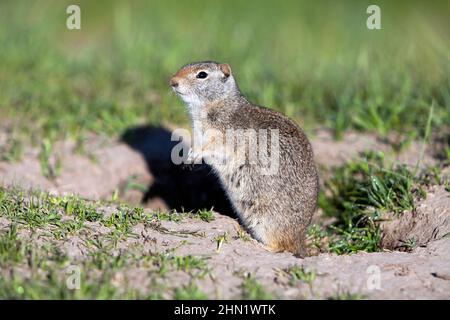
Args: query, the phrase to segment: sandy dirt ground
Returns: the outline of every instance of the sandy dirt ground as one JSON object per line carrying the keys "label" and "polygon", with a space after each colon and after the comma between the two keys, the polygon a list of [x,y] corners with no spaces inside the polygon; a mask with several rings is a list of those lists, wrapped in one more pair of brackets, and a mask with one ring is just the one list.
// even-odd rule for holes
{"label": "sandy dirt ground", "polygon": [[[147,210],[161,209],[191,210],[214,206],[216,220],[209,222],[188,218],[179,222],[161,221],[158,227],[138,224],[133,231],[138,236],[121,244],[124,248],[138,242],[145,250],[160,251],[175,247],[179,255],[192,255],[207,258],[208,264],[212,269],[211,275],[199,281],[200,287],[212,298],[232,298],[238,295],[237,291],[245,273],[250,272],[270,291],[278,297],[288,299],[313,298],[328,298],[345,293],[356,293],[365,298],[382,299],[450,299],[450,194],[441,185],[428,188],[426,199],[417,204],[417,210],[403,214],[400,218],[393,217],[383,225],[384,235],[383,240],[386,248],[397,247],[408,238],[415,237],[419,245],[411,252],[391,251],[345,255],[322,254],[301,259],[295,257],[288,253],[270,253],[254,240],[244,241],[237,236],[238,225],[220,186],[209,168],[191,169],[174,166],[170,160],[170,152],[175,142],[170,140],[171,133],[168,129],[143,127],[131,130],[116,142],[93,137],[87,141],[87,150],[93,157],[73,153],[74,144],[68,141],[55,145],[55,154],[61,157],[63,166],[60,175],[53,181],[42,176],[37,149],[28,149],[20,163],[0,162],[0,184],[6,186],[16,185],[25,188],[36,188],[56,194],[74,193],[88,199],[109,199],[113,193],[118,191],[123,198],[132,203],[143,203]],[[385,151],[387,158],[415,166],[420,153],[420,143],[413,142],[408,148],[399,154],[393,153],[389,144],[378,140],[375,136],[347,133],[341,141],[335,142],[328,131],[318,131],[312,141],[318,167],[325,168],[341,164],[365,150]],[[312,285],[302,282],[292,284],[283,270],[293,266],[302,267],[306,270],[314,270],[317,275]],[[146,282],[146,270],[129,270],[137,287]],[[72,255],[83,255],[82,249],[75,238],[64,244]],[[165,280],[169,286],[177,286],[188,281],[185,274],[181,273]],[[230,236],[218,253],[215,238],[225,232]],[[131,181],[150,187],[144,192],[126,188]],[[422,163],[432,164],[436,161],[431,152],[426,152]],[[92,224],[93,233],[101,233],[105,227]],[[0,221],[0,228],[7,228],[9,222],[2,217]]]}

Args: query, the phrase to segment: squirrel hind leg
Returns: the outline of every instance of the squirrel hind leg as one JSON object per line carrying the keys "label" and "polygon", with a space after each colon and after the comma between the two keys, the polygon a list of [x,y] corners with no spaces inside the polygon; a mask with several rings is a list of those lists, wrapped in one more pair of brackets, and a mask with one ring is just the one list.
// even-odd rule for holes
{"label": "squirrel hind leg", "polygon": [[303,235],[293,236],[283,236],[278,234],[268,238],[268,243],[264,245],[265,249],[271,252],[280,252],[287,251],[292,253],[299,258],[303,258],[307,256],[306,244]]}

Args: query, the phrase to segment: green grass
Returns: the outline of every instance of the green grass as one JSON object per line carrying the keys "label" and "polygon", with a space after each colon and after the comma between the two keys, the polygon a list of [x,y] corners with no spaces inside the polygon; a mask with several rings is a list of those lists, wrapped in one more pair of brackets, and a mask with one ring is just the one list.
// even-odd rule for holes
{"label": "green grass", "polygon": [[202,291],[198,287],[194,282],[190,282],[186,285],[184,285],[178,288],[175,288],[174,293],[174,299],[177,300],[205,300],[207,299],[207,295]]}
{"label": "green grass", "polygon": [[52,225],[52,235],[56,238],[61,239],[73,234],[85,227],[85,222],[97,222],[113,230],[110,236],[117,239],[131,236],[133,227],[140,223],[149,224],[158,227],[155,223],[162,220],[167,220],[179,222],[186,218],[200,219],[206,222],[212,221],[214,216],[211,210],[202,210],[197,213],[184,213],[161,211],[154,212],[146,211],[141,207],[133,207],[123,203],[115,204],[115,210],[106,216],[102,208],[106,204],[113,205],[107,202],[86,200],[73,195],[61,196],[54,196],[44,192],[36,191],[26,192],[18,188],[10,189],[0,187],[0,215],[5,217],[15,222],[24,224],[31,228],[40,228]]}
{"label": "green grass", "polygon": [[225,232],[221,234],[216,236],[214,239],[214,240],[216,243],[216,252],[219,253],[224,243],[228,243],[229,239],[228,231],[227,233],[225,230]]}
{"label": "green grass", "polygon": [[[54,196],[38,191],[26,192],[19,189],[6,189],[0,187],[0,218],[7,218],[10,222],[9,228],[0,231],[0,298],[8,299],[160,299],[164,296],[202,298],[202,293],[191,285],[176,289],[166,287],[158,282],[173,273],[186,273],[192,280],[204,278],[210,271],[206,258],[177,254],[177,247],[163,252],[148,251],[139,243],[129,243],[126,249],[122,249],[120,243],[134,239],[133,227],[139,223],[152,225],[159,222],[155,213],[121,204],[107,212],[102,202],[85,200],[74,196]],[[71,264],[81,269],[81,288],[74,290],[66,287],[67,269]],[[134,286],[129,286],[127,275],[130,270],[144,268],[148,282],[141,285],[139,290]],[[78,237],[85,249],[82,257],[69,257],[64,248],[64,243],[72,241],[73,237]],[[92,230],[90,223],[96,223],[108,228],[108,232],[99,234]],[[15,272],[15,270],[27,270],[27,272]],[[172,231],[164,229],[168,234]]]}
{"label": "green grass", "polygon": [[186,255],[188,256],[177,256],[173,257],[173,264],[176,268],[176,269],[188,272],[195,269],[203,270],[203,271],[207,272],[207,269],[206,264],[204,259],[198,258],[191,255]]}
{"label": "green grass", "polygon": [[196,212],[188,211],[190,212],[178,212],[174,210],[170,211],[164,211],[156,212],[156,218],[159,220],[164,221],[170,221],[179,222],[183,220],[183,219],[190,218],[199,219],[206,222],[210,222],[214,220],[215,219],[213,211],[213,209],[208,210],[206,209],[201,209]]}
{"label": "green grass", "polygon": [[398,213],[413,209],[413,199],[411,191],[414,177],[412,172],[404,165],[395,165],[390,167],[384,163],[384,155],[381,153],[369,153],[366,157],[346,164],[333,170],[333,177],[325,182],[325,192],[330,192],[331,196],[325,199],[322,194],[320,206],[324,209],[326,215],[330,215],[335,214],[338,210],[343,220],[349,220],[351,213],[355,210],[370,208]]}
{"label": "green grass", "polygon": [[328,300],[362,300],[366,297],[362,294],[358,293],[354,293],[346,291],[342,291],[344,292],[338,292],[328,298]]}
{"label": "green grass", "polygon": [[201,220],[206,222],[210,222],[214,220],[215,220],[214,213],[213,214],[213,209],[209,210],[204,209],[200,209],[196,214]]}
{"label": "green grass", "polygon": [[289,283],[293,286],[297,285],[300,282],[306,283],[312,289],[312,285],[315,280],[317,275],[315,271],[313,270],[305,270],[303,266],[294,266],[284,270],[284,271],[290,278]]}
{"label": "green grass", "polygon": [[444,183],[443,177],[439,176],[439,171],[438,167],[429,168],[420,173],[415,173],[405,165],[387,164],[382,153],[370,153],[361,159],[349,162],[339,167],[332,169],[332,175],[325,180],[324,187],[319,197],[319,205],[326,217],[335,219],[333,223],[325,228],[316,225],[310,226],[309,235],[313,247],[322,248],[322,239],[327,238],[327,250],[339,254],[355,253],[362,250],[369,252],[380,251],[381,231],[379,225],[384,213],[392,213],[400,215],[405,211],[414,210],[414,201],[426,195],[422,187],[428,184],[440,184]]}
{"label": "green grass", "polygon": [[[66,269],[68,265],[69,259],[60,249],[49,242],[40,247],[30,241],[18,236],[16,225],[11,225],[8,231],[0,236],[0,264],[2,268],[0,275],[0,299],[7,299],[87,299],[108,299],[120,297],[137,297],[130,291],[121,293],[111,284],[113,273],[109,271],[102,272],[100,277],[93,276],[95,272],[87,274],[86,270],[99,269],[104,266],[98,265],[95,259],[84,261],[79,261],[78,265],[82,271],[80,281],[80,288],[76,290],[69,289],[66,284]],[[29,271],[24,273],[19,271],[25,269]]]}
{"label": "green grass", "polygon": [[0,160],[5,161],[12,162],[16,162],[20,160],[22,158],[23,154],[23,147],[24,149],[23,143],[19,140],[13,135],[9,135],[9,141],[2,145],[0,145]]}
{"label": "green grass", "polygon": [[244,278],[241,287],[241,299],[248,300],[266,300],[275,299],[274,295],[266,290],[251,274],[247,274]]}
{"label": "green grass", "polygon": [[11,225],[8,231],[4,232],[5,233],[0,234],[0,265],[4,266],[9,263],[13,263],[12,264],[20,262],[24,259],[25,255],[26,249],[22,244],[22,241],[17,238],[17,225]]}
{"label": "green grass", "polygon": [[0,147],[1,159],[16,161],[21,158],[24,145],[42,146],[41,157],[43,173],[51,178],[58,175],[58,163],[49,161],[53,142],[65,138],[73,138],[80,152],[90,132],[115,137],[128,128],[141,123],[187,125],[187,116],[183,106],[169,90],[167,80],[181,65],[192,61],[210,59],[230,62],[242,89],[253,101],[282,111],[309,129],[324,126],[332,128],[338,138],[349,128],[375,132],[384,137],[395,130],[407,136],[420,136],[425,130],[429,107],[434,100],[435,106],[432,128],[437,131],[450,123],[448,108],[450,97],[448,52],[450,23],[446,1],[381,1],[383,30],[370,31],[365,27],[367,2],[344,1],[337,4],[331,1],[310,2],[306,1],[208,1],[137,1],[130,3],[115,1],[80,1],[82,16],[82,30],[70,31],[65,28],[65,10],[70,1],[49,1],[34,3],[26,1],[4,2],[0,4],[0,122],[13,139]]}
{"label": "green grass", "polygon": [[179,222],[183,220],[183,216],[179,213],[174,210],[172,211],[160,211],[156,212],[156,218],[161,221],[170,221]]}

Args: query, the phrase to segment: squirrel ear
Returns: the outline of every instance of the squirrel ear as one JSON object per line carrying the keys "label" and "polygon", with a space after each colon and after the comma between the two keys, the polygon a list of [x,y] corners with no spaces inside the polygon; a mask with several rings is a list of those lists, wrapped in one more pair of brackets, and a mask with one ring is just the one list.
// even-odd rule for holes
{"label": "squirrel ear", "polygon": [[224,74],[227,79],[231,74],[231,68],[229,64],[225,63],[221,64],[219,66],[221,70]]}

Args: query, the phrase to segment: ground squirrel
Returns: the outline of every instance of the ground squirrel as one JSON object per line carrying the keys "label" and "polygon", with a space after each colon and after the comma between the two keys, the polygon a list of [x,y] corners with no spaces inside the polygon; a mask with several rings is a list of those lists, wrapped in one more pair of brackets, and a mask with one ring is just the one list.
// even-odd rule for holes
{"label": "ground squirrel", "polygon": [[243,224],[253,237],[263,243],[267,249],[278,252],[286,250],[300,256],[305,255],[305,241],[306,231],[316,207],[318,191],[318,178],[313,158],[312,148],[306,136],[295,122],[278,112],[251,103],[241,94],[229,65],[208,61],[189,64],[181,68],[170,80],[170,85],[187,105],[192,123],[194,138],[194,144],[189,155],[190,162],[202,159],[213,168],[226,190],[228,196]]}

